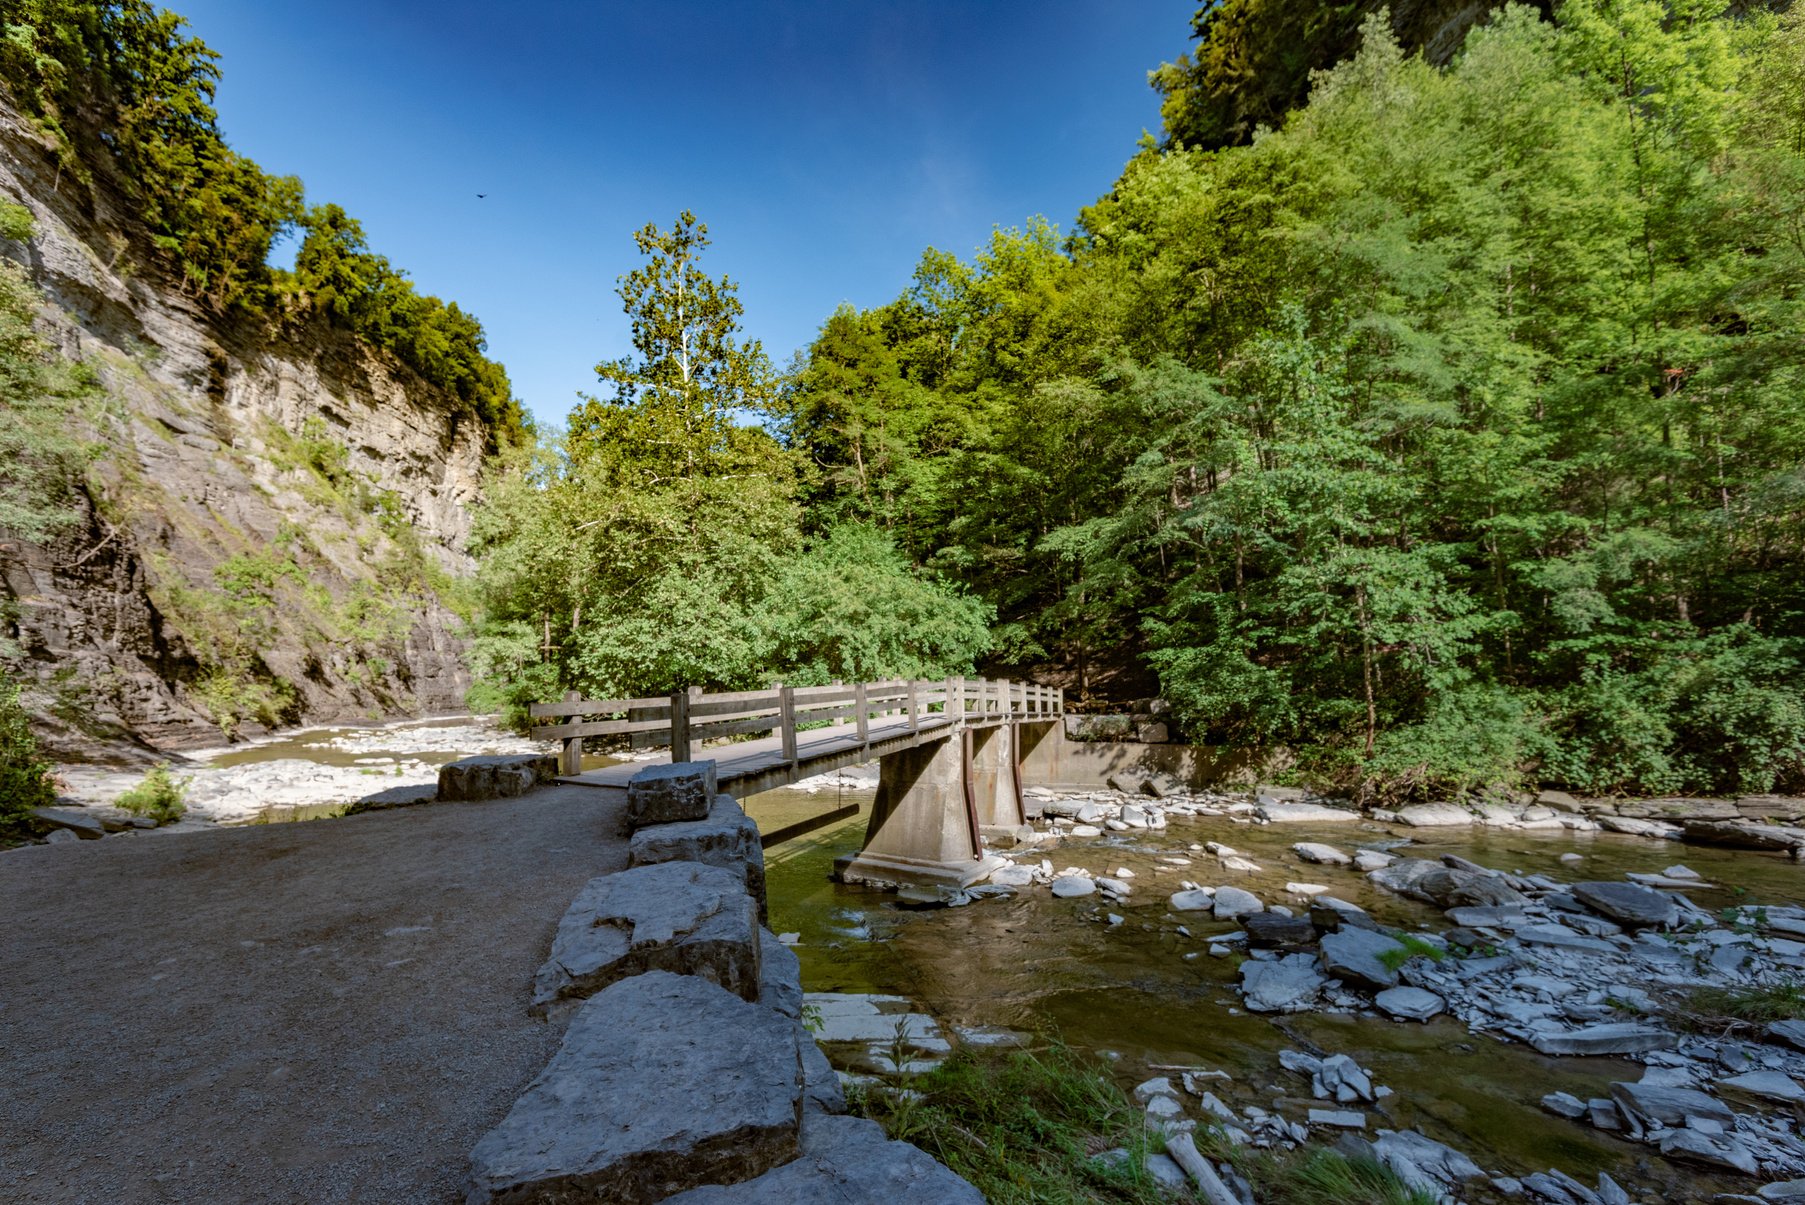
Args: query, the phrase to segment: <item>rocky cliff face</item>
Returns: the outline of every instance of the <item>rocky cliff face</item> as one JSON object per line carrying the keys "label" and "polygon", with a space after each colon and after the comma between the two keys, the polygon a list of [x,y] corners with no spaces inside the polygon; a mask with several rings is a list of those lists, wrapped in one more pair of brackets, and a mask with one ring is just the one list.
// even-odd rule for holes
{"label": "rocky cliff face", "polygon": [[16,115],[0,110],[0,193],[30,208],[37,227],[28,245],[0,241],[0,252],[25,264],[45,297],[44,331],[65,353],[97,370],[108,399],[91,426],[98,453],[73,528],[48,548],[0,539],[0,621],[11,620],[52,752],[68,760],[128,756],[133,745],[190,746],[280,723],[459,709],[467,684],[456,618],[445,601],[471,566],[465,548],[487,432],[405,369],[319,322],[230,322],[208,315],[171,285],[149,279],[117,231],[130,228],[119,200],[59,178],[49,150]]}

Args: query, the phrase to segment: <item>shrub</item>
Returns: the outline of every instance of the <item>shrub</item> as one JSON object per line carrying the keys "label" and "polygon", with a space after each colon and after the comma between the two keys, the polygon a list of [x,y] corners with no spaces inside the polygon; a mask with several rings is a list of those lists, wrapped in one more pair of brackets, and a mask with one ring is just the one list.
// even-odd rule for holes
{"label": "shrub", "polygon": [[1549,751],[1542,718],[1523,695],[1492,685],[1466,685],[1437,695],[1423,721],[1382,733],[1375,744],[1373,756],[1361,767],[1361,791],[1365,795],[1395,798],[1433,793],[1443,797],[1474,787],[1514,784]]}
{"label": "shrub", "polygon": [[8,202],[0,201],[0,239],[16,242],[27,242],[35,233],[35,223],[29,210],[24,206]]}
{"label": "shrub", "polygon": [[161,824],[179,819],[186,811],[185,795],[189,784],[187,778],[178,782],[171,776],[167,765],[158,765],[150,769],[139,783],[116,800],[117,806],[134,814],[152,819]]}
{"label": "shrub", "polygon": [[33,808],[54,803],[55,792],[48,765],[41,758],[28,716],[19,701],[19,687],[0,669],[0,832],[21,829],[31,820]]}

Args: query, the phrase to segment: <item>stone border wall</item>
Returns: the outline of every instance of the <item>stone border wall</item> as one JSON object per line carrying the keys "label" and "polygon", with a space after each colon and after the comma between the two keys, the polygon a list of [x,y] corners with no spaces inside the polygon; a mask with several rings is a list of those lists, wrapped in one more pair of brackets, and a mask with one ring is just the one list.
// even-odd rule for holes
{"label": "stone border wall", "polygon": [[975,1189],[915,1147],[887,1139],[875,1123],[846,1116],[841,1082],[803,1023],[800,960],[765,928],[764,866],[758,827],[716,784],[713,762],[647,767],[629,786],[630,869],[591,880],[560,921],[550,956],[534,978],[533,1010],[568,1027],[555,1057],[472,1152],[467,1202],[476,1205],[577,1201],[708,1203],[914,1200],[983,1205]]}

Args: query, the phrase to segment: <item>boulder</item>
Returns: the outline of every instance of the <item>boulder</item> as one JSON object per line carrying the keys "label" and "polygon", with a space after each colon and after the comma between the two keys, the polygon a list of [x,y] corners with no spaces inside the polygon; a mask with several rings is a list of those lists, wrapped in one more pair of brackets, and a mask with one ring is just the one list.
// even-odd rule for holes
{"label": "boulder", "polygon": [[479,756],[464,758],[441,766],[438,775],[437,798],[442,801],[473,801],[518,797],[536,785],[553,781],[558,773],[557,757],[551,754]]}
{"label": "boulder", "polygon": [[1354,868],[1362,873],[1369,873],[1389,866],[1398,860],[1394,855],[1372,850],[1360,850],[1353,857]]}
{"label": "boulder", "polygon": [[628,784],[628,825],[635,830],[653,824],[703,820],[708,818],[714,801],[719,794],[715,761],[707,760],[648,766],[635,774]]}
{"label": "boulder", "polygon": [[1293,844],[1292,848],[1302,861],[1314,864],[1338,866],[1351,864],[1352,860],[1348,855],[1330,845],[1310,842],[1302,842]]}
{"label": "boulder", "polygon": [[730,795],[717,793],[705,819],[656,825],[635,832],[629,843],[629,866],[643,866],[678,861],[698,862],[741,873],[758,908],[761,924],[768,919],[764,861],[761,838],[757,825]]}
{"label": "boulder", "polygon": [[1629,928],[1670,927],[1678,921],[1678,908],[1673,899],[1657,890],[1631,883],[1615,882],[1583,882],[1572,885],[1570,892],[1588,907]]}
{"label": "boulder", "polygon": [[1333,933],[1345,928],[1359,928],[1377,931],[1379,926],[1365,911],[1330,896],[1318,896],[1311,901],[1308,914],[1313,927],[1324,933]]}
{"label": "boulder", "polygon": [[797,1039],[801,1053],[804,1081],[804,1107],[814,1112],[835,1115],[846,1112],[847,1108],[843,1084],[828,1058],[809,1034],[803,1031]]}
{"label": "boulder", "polygon": [[1304,1011],[1312,1007],[1325,980],[1316,968],[1314,958],[1308,954],[1294,954],[1272,961],[1245,960],[1241,965],[1241,987],[1246,1007],[1253,1012],[1289,1012]]}
{"label": "boulder", "polygon": [[1264,905],[1258,897],[1240,888],[1224,886],[1215,891],[1213,899],[1213,914],[1217,920],[1232,920],[1264,910]]}
{"label": "boulder", "polygon": [[1067,714],[1064,719],[1065,736],[1069,739],[1083,741],[1127,741],[1133,738],[1135,726],[1133,718],[1128,715],[1087,715]]}
{"label": "boulder", "polygon": [[1445,1007],[1445,1001],[1433,992],[1411,986],[1397,986],[1378,993],[1374,998],[1375,1005],[1389,1016],[1403,1020],[1426,1021],[1443,1011]]}
{"label": "boulder", "polygon": [[1092,894],[1096,891],[1094,884],[1090,878],[1080,875],[1068,875],[1056,878],[1052,881],[1051,890],[1054,896],[1060,898],[1075,898]]}
{"label": "boulder", "polygon": [[1013,864],[1006,864],[992,873],[989,878],[990,883],[1000,886],[1019,888],[1031,885],[1034,881],[1036,872],[1033,867]]}
{"label": "boulder", "polygon": [[535,976],[534,1006],[539,1009],[590,995],[615,982],[653,969],[699,976],[747,1000],[759,999],[761,938],[752,901],[739,877],[721,868],[685,861],[636,868],[594,879],[584,887],[559,923],[550,956]]}
{"label": "boulder", "polygon": [[1524,943],[1594,953],[1615,953],[1615,948],[1609,942],[1580,934],[1560,924],[1538,924],[1518,927],[1515,932],[1516,938]]}
{"label": "boulder", "polygon": [[1356,928],[1344,928],[1339,931],[1324,935],[1321,944],[1322,966],[1327,975],[1353,985],[1377,990],[1392,987],[1398,983],[1398,971],[1381,960],[1382,955],[1392,955],[1405,949],[1401,943],[1382,933]]}
{"label": "boulder", "polygon": [[801,1156],[756,1178],[728,1187],[704,1186],[668,1198],[669,1205],[844,1205],[854,1202],[937,1205],[983,1205],[985,1199],[974,1187],[913,1145],[888,1139],[877,1122],[849,1117],[809,1117],[802,1127]]}
{"label": "boulder", "polygon": [[1472,825],[1476,820],[1475,814],[1465,808],[1446,801],[1424,804],[1412,805],[1399,809],[1397,814],[1402,822],[1413,827],[1447,827]]}
{"label": "boulder", "polygon": [[1448,919],[1457,926],[1471,928],[1493,928],[1511,930],[1529,923],[1528,913],[1521,904],[1483,907],[1473,906],[1451,908],[1447,912]]}
{"label": "boulder", "polygon": [[1770,1023],[1766,1031],[1768,1039],[1805,1051],[1805,1020],[1783,1020]]}
{"label": "boulder", "polygon": [[1718,1086],[1789,1104],[1805,1102],[1805,1089],[1799,1082],[1783,1072],[1770,1070],[1757,1070],[1734,1076],[1719,1081]]}
{"label": "boulder", "polygon": [[700,1184],[729,1184],[752,1179],[798,1156],[803,1076],[796,1023],[776,1011],[752,1004],[698,977],[655,971],[613,984],[581,1005],[554,1056],[499,1123],[473,1148],[467,1201],[469,1205],[590,1200],[635,1204],[659,1201]]}
{"label": "boulder", "polygon": [[1627,835],[1633,835],[1661,839],[1676,839],[1682,835],[1683,830],[1674,825],[1658,821],[1609,815],[1600,815],[1596,819],[1602,829]]}
{"label": "boulder", "polygon": [[[1185,785],[1171,775],[1157,772],[1144,777],[1140,785],[1141,793],[1152,798],[1161,799],[1181,794],[1185,791]],[[1158,740],[1148,743],[1163,743],[1165,727],[1162,723],[1150,726],[1158,729],[1161,734]]]}
{"label": "boulder", "polygon": [[44,843],[48,845],[63,844],[79,844],[82,839],[75,831],[67,828],[55,828],[44,837]]}
{"label": "boulder", "polygon": [[1241,922],[1247,933],[1250,946],[1257,948],[1306,945],[1316,940],[1316,929],[1307,918],[1283,916],[1274,912],[1259,912],[1242,917]]}
{"label": "boulder", "polygon": [[1754,1156],[1741,1144],[1727,1137],[1716,1137],[1691,1128],[1681,1128],[1663,1132],[1659,1139],[1659,1149],[1664,1156],[1673,1159],[1683,1159],[1712,1166],[1728,1168],[1749,1176],[1758,1175],[1759,1167]]}
{"label": "boulder", "polygon": [[99,817],[82,810],[66,808],[38,807],[33,810],[35,818],[56,830],[69,832],[79,839],[102,839],[106,834],[106,830]]}
{"label": "boulder", "polygon": [[1173,893],[1168,900],[1168,906],[1174,911],[1201,911],[1213,908],[1215,892],[1211,890],[1197,889]]}

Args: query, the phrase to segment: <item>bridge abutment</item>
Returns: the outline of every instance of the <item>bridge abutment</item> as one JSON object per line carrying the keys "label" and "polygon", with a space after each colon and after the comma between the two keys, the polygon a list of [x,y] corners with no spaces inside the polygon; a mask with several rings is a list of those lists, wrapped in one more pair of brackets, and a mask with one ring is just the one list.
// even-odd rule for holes
{"label": "bridge abutment", "polygon": [[880,759],[880,779],[863,849],[839,868],[843,881],[876,885],[964,887],[985,877],[1002,862],[985,854],[980,836],[979,817],[966,750],[971,732],[960,731],[938,740],[886,755]]}

